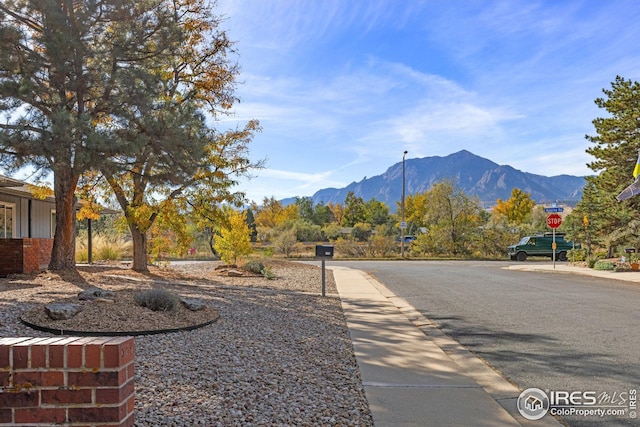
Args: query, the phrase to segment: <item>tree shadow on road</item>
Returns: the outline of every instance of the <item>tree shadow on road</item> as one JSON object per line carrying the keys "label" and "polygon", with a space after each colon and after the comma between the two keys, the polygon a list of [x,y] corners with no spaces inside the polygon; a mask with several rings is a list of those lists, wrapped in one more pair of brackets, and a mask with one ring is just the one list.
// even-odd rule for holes
{"label": "tree shadow on road", "polygon": [[[482,328],[473,325],[461,316],[433,316],[423,312],[444,332],[462,344],[469,350],[486,360],[513,380],[517,377],[534,377],[543,371],[552,376],[561,376],[591,381],[593,388],[610,384],[624,384],[628,386],[636,386],[640,384],[640,362],[622,363],[616,360],[615,354],[591,352],[577,348],[551,336],[540,333],[522,333],[506,330]],[[534,385],[520,384],[527,387]]]}

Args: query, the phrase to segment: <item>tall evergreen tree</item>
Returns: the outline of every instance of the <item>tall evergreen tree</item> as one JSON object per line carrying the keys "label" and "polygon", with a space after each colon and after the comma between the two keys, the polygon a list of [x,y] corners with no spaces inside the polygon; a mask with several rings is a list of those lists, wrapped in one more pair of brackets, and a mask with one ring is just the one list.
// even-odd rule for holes
{"label": "tall evergreen tree", "polygon": [[390,216],[389,207],[383,202],[379,201],[374,198],[366,202],[365,205],[366,218],[368,223],[375,227],[375,226],[385,224],[389,222]]}
{"label": "tall evergreen tree", "polygon": [[300,219],[307,220],[313,223],[314,217],[314,206],[312,198],[308,197],[295,197],[295,204],[298,209],[298,214]]}
{"label": "tall evergreen tree", "polygon": [[617,76],[610,89],[603,89],[604,97],[594,100],[597,106],[606,110],[609,116],[592,120],[597,134],[585,137],[594,145],[585,150],[597,159],[588,165],[598,175],[588,177],[584,195],[577,207],[577,214],[588,217],[591,236],[595,241],[599,240],[611,251],[615,246],[640,239],[633,230],[640,224],[640,197],[635,197],[619,203],[615,198],[621,191],[633,181],[632,173],[637,160],[640,147],[640,83]]}
{"label": "tall evergreen tree", "polygon": [[322,226],[327,225],[336,220],[335,219],[331,210],[322,202],[315,204],[314,208],[313,221],[316,224]]}
{"label": "tall evergreen tree", "polygon": [[50,268],[56,270],[75,268],[75,190],[79,177],[85,172],[122,155],[126,158],[141,149],[137,140],[114,138],[113,130],[119,127],[121,118],[132,114],[140,118],[150,109],[160,86],[155,63],[179,45],[179,33],[169,9],[163,2],[143,0],[70,1],[66,0],[5,0],[0,3],[0,108],[6,118],[0,125],[0,153],[4,166],[16,169],[28,165],[40,170],[53,172],[56,206],[56,228]]}

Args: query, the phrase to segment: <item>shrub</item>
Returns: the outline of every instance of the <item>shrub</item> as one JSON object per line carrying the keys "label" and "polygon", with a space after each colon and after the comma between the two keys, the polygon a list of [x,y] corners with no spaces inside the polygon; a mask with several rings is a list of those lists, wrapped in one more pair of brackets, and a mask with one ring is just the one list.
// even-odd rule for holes
{"label": "shrub", "polygon": [[351,233],[353,238],[358,241],[363,242],[368,240],[372,233],[371,225],[367,223],[356,223],[353,227]]}
{"label": "shrub", "polygon": [[297,242],[296,238],[295,231],[291,229],[283,231],[276,236],[273,240],[273,245],[274,249],[288,257],[293,250],[294,247]]}
{"label": "shrub", "polygon": [[300,255],[305,253],[306,251],[307,253],[307,247],[304,243],[300,242],[296,242],[298,243],[295,243],[291,250],[290,255],[300,256]]}
{"label": "shrub", "polygon": [[385,257],[393,253],[397,246],[394,237],[381,235],[376,234],[371,237],[368,242],[367,247],[367,251],[369,255],[373,257],[378,256]]}
{"label": "shrub", "polygon": [[345,239],[341,237],[336,240],[334,244],[335,252],[347,257],[355,258],[360,257],[364,257],[366,254],[366,247],[352,240]]}
{"label": "shrub", "polygon": [[298,241],[319,241],[324,240],[325,237],[320,226],[309,222],[304,220],[299,220],[294,226],[296,237]]}
{"label": "shrub", "polygon": [[242,267],[242,268],[247,271],[257,274],[262,274],[262,272],[265,268],[265,265],[261,262],[253,260],[252,260],[248,262]]}
{"label": "shrub", "polygon": [[272,271],[269,267],[264,267],[261,272],[262,275],[268,280],[273,280],[277,278],[277,277]]}
{"label": "shrub", "polygon": [[152,289],[138,292],[134,297],[135,302],[139,305],[150,309],[154,311],[173,311],[178,307],[179,301],[178,297],[167,290],[161,289]]}
{"label": "shrub", "polygon": [[600,251],[595,252],[594,257],[598,259],[602,259],[610,257],[608,252],[604,250],[600,250]]}
{"label": "shrub", "polygon": [[599,260],[595,263],[593,268],[596,270],[614,270],[615,266],[613,262],[603,260]]}
{"label": "shrub", "polygon": [[330,224],[325,226],[322,230],[326,238],[330,241],[334,241],[341,237],[343,237],[343,227],[342,227],[337,224]]}
{"label": "shrub", "polygon": [[568,259],[570,262],[574,262],[585,261],[587,257],[587,253],[586,249],[582,248],[583,249],[572,249],[568,251],[567,252]]}

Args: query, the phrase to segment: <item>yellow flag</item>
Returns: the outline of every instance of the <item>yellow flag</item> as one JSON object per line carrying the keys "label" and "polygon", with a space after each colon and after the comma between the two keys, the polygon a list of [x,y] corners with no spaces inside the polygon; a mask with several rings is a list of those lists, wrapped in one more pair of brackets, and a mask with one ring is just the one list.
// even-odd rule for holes
{"label": "yellow flag", "polygon": [[639,151],[639,156],[636,164],[633,171],[633,177],[636,178],[640,175],[640,153]]}

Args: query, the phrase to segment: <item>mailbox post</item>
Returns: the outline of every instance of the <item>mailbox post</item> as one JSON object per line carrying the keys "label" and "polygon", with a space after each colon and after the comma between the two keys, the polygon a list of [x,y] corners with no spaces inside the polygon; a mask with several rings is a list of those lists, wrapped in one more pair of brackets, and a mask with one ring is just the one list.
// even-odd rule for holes
{"label": "mailbox post", "polygon": [[325,295],[326,284],[325,265],[325,260],[328,258],[333,258],[334,250],[334,246],[328,245],[316,245],[315,252],[316,258],[320,258],[322,263],[321,269],[322,271],[322,282],[321,293],[324,298]]}

